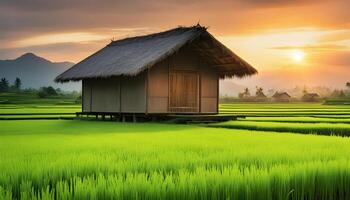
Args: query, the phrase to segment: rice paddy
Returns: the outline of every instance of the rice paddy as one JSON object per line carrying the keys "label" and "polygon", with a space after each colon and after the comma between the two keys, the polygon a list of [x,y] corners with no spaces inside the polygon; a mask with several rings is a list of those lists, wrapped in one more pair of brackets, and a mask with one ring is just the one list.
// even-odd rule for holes
{"label": "rice paddy", "polygon": [[[226,104],[220,106],[221,114],[230,113],[248,116],[239,120],[208,125],[215,127],[153,123],[125,123],[94,121],[64,120],[0,120],[0,199],[349,199],[350,193],[350,107],[314,104]],[[16,105],[22,109],[0,107],[0,113],[6,109],[14,112],[6,112],[5,116],[18,116],[23,113],[29,114],[34,109],[33,116],[42,117],[53,115],[61,116],[79,109],[78,105],[63,106],[52,105],[32,107],[36,105]]]}

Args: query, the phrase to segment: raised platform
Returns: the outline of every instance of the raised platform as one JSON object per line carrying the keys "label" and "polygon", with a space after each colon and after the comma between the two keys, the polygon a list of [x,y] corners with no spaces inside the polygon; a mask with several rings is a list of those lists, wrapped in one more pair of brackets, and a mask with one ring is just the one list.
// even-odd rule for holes
{"label": "raised platform", "polygon": [[111,121],[132,122],[145,122],[149,121],[160,122],[177,123],[182,124],[205,123],[211,123],[222,122],[226,121],[235,120],[238,118],[243,118],[245,117],[234,115],[229,115],[207,114],[155,114],[133,113],[119,113],[97,112],[77,112],[76,115],[78,118],[85,119],[107,120]]}

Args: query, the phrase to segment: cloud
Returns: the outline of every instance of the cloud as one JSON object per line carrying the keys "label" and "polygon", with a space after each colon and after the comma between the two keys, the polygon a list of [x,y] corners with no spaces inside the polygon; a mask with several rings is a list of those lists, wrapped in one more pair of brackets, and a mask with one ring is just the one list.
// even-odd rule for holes
{"label": "cloud", "polygon": [[13,59],[25,53],[30,52],[34,53],[55,62],[66,61],[77,62],[86,57],[90,55],[94,52],[102,48],[106,45],[106,40],[101,40],[97,41],[85,43],[76,43],[72,42],[41,45],[37,45],[24,47],[8,48],[0,48],[0,53],[3,57],[1,59]]}
{"label": "cloud", "polygon": [[331,31],[326,34],[325,34],[320,38],[320,42],[340,42],[348,40],[350,40],[350,28],[346,29],[342,29],[336,30]]}
{"label": "cloud", "polygon": [[299,49],[309,51],[343,51],[349,49],[350,49],[350,47],[346,46],[346,45],[328,44],[322,44],[320,45],[313,45],[295,46],[279,46],[270,48],[270,49],[283,50],[292,50]]}
{"label": "cloud", "polygon": [[[192,1],[180,0],[151,0],[147,1],[141,0],[61,0],[57,1],[37,0],[1,0],[0,5],[0,41],[1,47],[0,58],[4,58],[8,55],[18,54],[24,49],[43,47],[54,46],[64,48],[61,44],[70,44],[76,46],[78,52],[80,46],[84,52],[86,45],[79,43],[88,41],[88,37],[92,40],[101,39],[104,46],[110,39],[145,34],[175,27],[179,25],[191,25],[196,23],[200,20],[201,24],[211,27],[209,31],[216,36],[243,36],[251,34],[262,35],[272,29],[286,30],[304,27],[323,28],[329,30],[350,27],[350,12],[348,12],[348,0],[335,1],[327,0],[316,1],[288,0],[281,1],[277,0],[224,0],[219,2],[210,0],[196,0]],[[83,59],[78,53],[70,55],[56,48],[49,48],[51,57],[56,54],[56,60],[65,56],[70,59],[76,54],[75,60]],[[85,41],[72,42],[73,35],[84,33]],[[67,38],[63,38],[59,41],[54,41],[56,36],[71,36]],[[269,46],[286,46],[287,44],[274,43]],[[248,51],[253,60],[252,48]],[[91,47],[91,54],[97,48]],[[4,48],[11,53],[5,53]],[[324,38],[329,40],[332,38]]]}
{"label": "cloud", "polygon": [[4,58],[14,58],[26,52],[33,52],[39,54],[56,61],[65,60],[76,62],[103,47],[107,45],[110,41],[134,36],[147,34],[159,31],[160,30],[144,27],[138,27],[134,28],[123,28],[101,29],[95,29],[90,32],[80,32],[58,33],[46,34],[33,37],[24,37],[23,39],[15,40],[12,42],[3,43],[0,47],[0,55]]}
{"label": "cloud", "polygon": [[256,7],[265,7],[263,8],[270,7],[275,7],[292,6],[303,6],[308,5],[317,4],[330,0],[320,0],[316,1],[312,0],[245,0],[247,1],[243,1],[243,3]]}

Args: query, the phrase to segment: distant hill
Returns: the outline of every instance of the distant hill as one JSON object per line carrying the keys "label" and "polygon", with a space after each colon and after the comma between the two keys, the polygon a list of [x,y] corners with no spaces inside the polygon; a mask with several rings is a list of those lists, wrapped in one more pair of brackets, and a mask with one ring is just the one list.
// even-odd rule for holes
{"label": "distant hill", "polygon": [[52,86],[56,88],[61,88],[62,90],[69,91],[75,90],[80,91],[81,89],[81,82],[72,83],[58,84],[53,81],[55,77],[72,66],[75,63],[67,62],[52,62],[44,58],[38,56],[32,53],[27,53],[17,58],[12,60],[0,60],[0,78],[6,77],[12,85],[16,77],[19,77],[22,81],[22,88],[39,88],[45,86]]}

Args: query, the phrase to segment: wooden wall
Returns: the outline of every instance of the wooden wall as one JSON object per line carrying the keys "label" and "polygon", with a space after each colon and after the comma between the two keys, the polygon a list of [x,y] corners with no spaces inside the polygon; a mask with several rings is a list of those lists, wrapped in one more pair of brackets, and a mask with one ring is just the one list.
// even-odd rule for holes
{"label": "wooden wall", "polygon": [[146,111],[146,89],[145,91],[146,83],[145,76],[145,72],[136,76],[122,77],[121,86],[121,112],[126,113],[145,113]]}
{"label": "wooden wall", "polygon": [[218,81],[219,77],[215,70],[209,67],[204,67],[200,70],[201,84],[201,112],[204,113],[216,113],[218,109],[217,110],[218,102]]}
{"label": "wooden wall", "polygon": [[168,100],[169,90],[168,86],[169,76],[169,60],[164,60],[166,61],[161,62],[149,69],[148,76],[148,112],[151,113],[167,113],[168,111]]}
{"label": "wooden wall", "polygon": [[85,112],[91,112],[91,88],[90,81],[89,81],[85,79],[86,80],[82,80],[82,111]]}
{"label": "wooden wall", "polygon": [[145,77],[143,72],[141,75],[133,77],[116,77],[105,79],[87,79],[82,82],[83,86],[83,112],[121,112],[144,113],[146,109],[145,86]]}
{"label": "wooden wall", "polygon": [[148,113],[167,113],[169,109],[169,73],[175,71],[191,71],[198,72],[200,79],[200,89],[199,93],[200,97],[199,107],[200,113],[217,113],[218,93],[218,83],[219,77],[215,69],[211,67],[200,58],[192,49],[188,48],[184,48],[174,55],[165,60],[149,69],[148,75],[149,79],[148,86]]}
{"label": "wooden wall", "polygon": [[119,80],[117,79],[98,79],[96,80],[92,80],[93,83],[91,83],[92,87],[92,98],[91,103],[92,101],[91,111],[94,112],[118,112],[120,111],[119,84]]}

